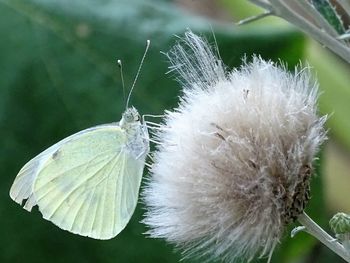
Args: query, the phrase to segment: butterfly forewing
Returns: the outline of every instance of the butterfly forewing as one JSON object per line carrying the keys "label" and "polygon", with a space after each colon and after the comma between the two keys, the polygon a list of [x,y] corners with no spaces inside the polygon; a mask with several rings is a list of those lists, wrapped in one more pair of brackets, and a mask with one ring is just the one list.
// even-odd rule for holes
{"label": "butterfly forewing", "polygon": [[[129,139],[127,132],[116,125],[104,125],[86,130],[70,137],[48,154],[43,154],[39,160],[32,159],[32,163],[38,167],[32,170],[35,175],[32,184],[32,195],[29,206],[37,204],[44,218],[51,221],[61,228],[81,235],[99,239],[109,239],[118,234],[126,225],[130,219],[137,203],[139,189],[146,155],[148,149],[145,144],[144,151],[138,158],[128,149]],[[18,188],[23,180],[18,179]],[[27,166],[31,165],[29,162],[21,171]]]}
{"label": "butterfly forewing", "polygon": [[53,154],[65,143],[71,140],[76,138],[82,134],[96,129],[100,129],[104,127],[115,126],[118,124],[113,122],[112,124],[108,124],[100,125],[95,127],[89,128],[74,134],[60,141],[47,149],[32,159],[27,163],[24,166],[19,172],[10,190],[10,197],[15,201],[21,205],[24,200],[28,199],[25,204],[24,208],[29,211],[33,208],[31,207],[35,205],[35,201],[33,197],[33,184],[41,168],[43,163]]}

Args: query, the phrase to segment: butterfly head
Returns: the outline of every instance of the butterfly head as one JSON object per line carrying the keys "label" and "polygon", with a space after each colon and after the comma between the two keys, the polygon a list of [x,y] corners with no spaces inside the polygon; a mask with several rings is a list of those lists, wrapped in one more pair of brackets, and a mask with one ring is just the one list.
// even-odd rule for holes
{"label": "butterfly head", "polygon": [[131,108],[127,108],[127,110],[123,113],[122,118],[120,122],[120,125],[123,126],[128,125],[139,122],[140,120],[140,116],[138,112],[134,107],[129,107]]}

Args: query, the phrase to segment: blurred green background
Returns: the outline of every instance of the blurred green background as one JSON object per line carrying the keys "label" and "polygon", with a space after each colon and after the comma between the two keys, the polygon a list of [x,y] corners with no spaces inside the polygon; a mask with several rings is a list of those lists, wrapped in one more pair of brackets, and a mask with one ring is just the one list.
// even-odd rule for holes
{"label": "blurred green background", "polygon": [[[61,230],[49,222],[42,219],[36,208],[30,214],[9,198],[8,192],[17,173],[27,161],[49,146],[72,133],[99,124],[117,121],[124,109],[123,94],[116,58],[123,60],[126,88],[130,87],[148,39],[153,41],[132,97],[132,103],[143,114],[160,114],[165,110],[176,106],[181,89],[172,75],[166,75],[168,63],[160,51],[166,52],[176,40],[175,35],[182,35],[187,28],[206,36],[213,44],[212,27],[215,33],[222,58],[229,67],[240,65],[242,56],[256,53],[267,59],[286,61],[291,68],[300,61],[307,59],[319,77],[323,93],[320,99],[320,109],[323,114],[333,113],[328,123],[330,130],[330,140],[321,155],[317,175],[312,182],[312,199],[307,210],[314,219],[328,230],[327,222],[333,212],[340,210],[350,212],[349,186],[350,180],[349,173],[350,125],[349,118],[350,80],[349,67],[295,29],[278,19],[268,19],[237,28],[233,22],[260,11],[244,1],[224,0],[183,1],[140,0],[0,0],[0,131],[2,142],[0,163],[2,178],[0,186],[0,262],[179,262],[181,255],[163,241],[146,238],[144,234],[146,228],[140,223],[144,210],[140,203],[129,225],[120,235],[110,241],[99,241],[78,236]],[[291,240],[287,230],[284,238],[274,254],[272,262],[344,262],[303,232]],[[264,258],[258,262],[267,262]]]}

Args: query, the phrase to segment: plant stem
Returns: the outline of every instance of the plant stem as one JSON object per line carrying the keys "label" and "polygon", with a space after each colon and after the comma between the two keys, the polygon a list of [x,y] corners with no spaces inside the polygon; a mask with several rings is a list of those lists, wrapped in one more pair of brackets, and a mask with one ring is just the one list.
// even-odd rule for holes
{"label": "plant stem", "polygon": [[344,259],[345,261],[350,263],[350,255],[345,249],[342,244],[341,244],[335,239],[331,236],[318,225],[304,212],[303,214],[299,215],[298,220],[302,225],[306,227],[307,232],[313,236],[325,245],[334,252]]}
{"label": "plant stem", "polygon": [[[256,5],[261,7],[275,15],[280,17],[293,24],[312,37],[326,47],[327,47],[350,64],[350,48],[347,42],[343,38],[336,34],[334,30],[330,28],[330,25],[325,25],[326,21],[323,21],[319,15],[315,16],[316,12],[311,9],[310,3],[306,0],[260,0],[248,0]],[[350,4],[345,0],[339,0],[342,5],[349,15],[350,12]],[[302,15],[306,13],[310,19]],[[318,26],[315,22],[319,22]]]}
{"label": "plant stem", "polygon": [[335,53],[345,60],[350,64],[350,51],[348,46],[338,40],[327,33],[322,29],[319,28],[315,25],[311,23],[299,14],[292,9],[287,5],[286,6],[285,1],[277,0],[270,0],[271,5],[272,3],[274,14],[284,19],[300,28],[303,31],[308,34],[316,40],[330,49]]}

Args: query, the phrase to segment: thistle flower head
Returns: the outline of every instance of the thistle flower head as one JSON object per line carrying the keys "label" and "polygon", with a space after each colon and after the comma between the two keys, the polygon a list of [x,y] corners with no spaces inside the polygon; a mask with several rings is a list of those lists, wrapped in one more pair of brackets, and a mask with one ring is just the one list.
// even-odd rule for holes
{"label": "thistle flower head", "polygon": [[188,31],[185,36],[168,54],[171,64],[171,69],[177,72],[184,91],[178,108],[167,113],[161,130],[157,135],[160,142],[155,153],[151,176],[143,192],[143,197],[148,209],[144,222],[150,227],[149,236],[164,238],[182,250],[185,256],[198,256],[208,260],[219,259],[225,262],[248,261],[255,256],[264,256],[271,252],[280,238],[286,225],[297,218],[304,208],[309,198],[309,182],[312,172],[312,164],[320,144],[326,139],[323,125],[326,118],[317,116],[316,102],[317,98],[317,85],[311,81],[308,69],[296,70],[294,74],[287,72],[284,68],[256,57],[250,63],[246,63],[239,69],[227,72],[221,60],[216,57],[205,40]]}

